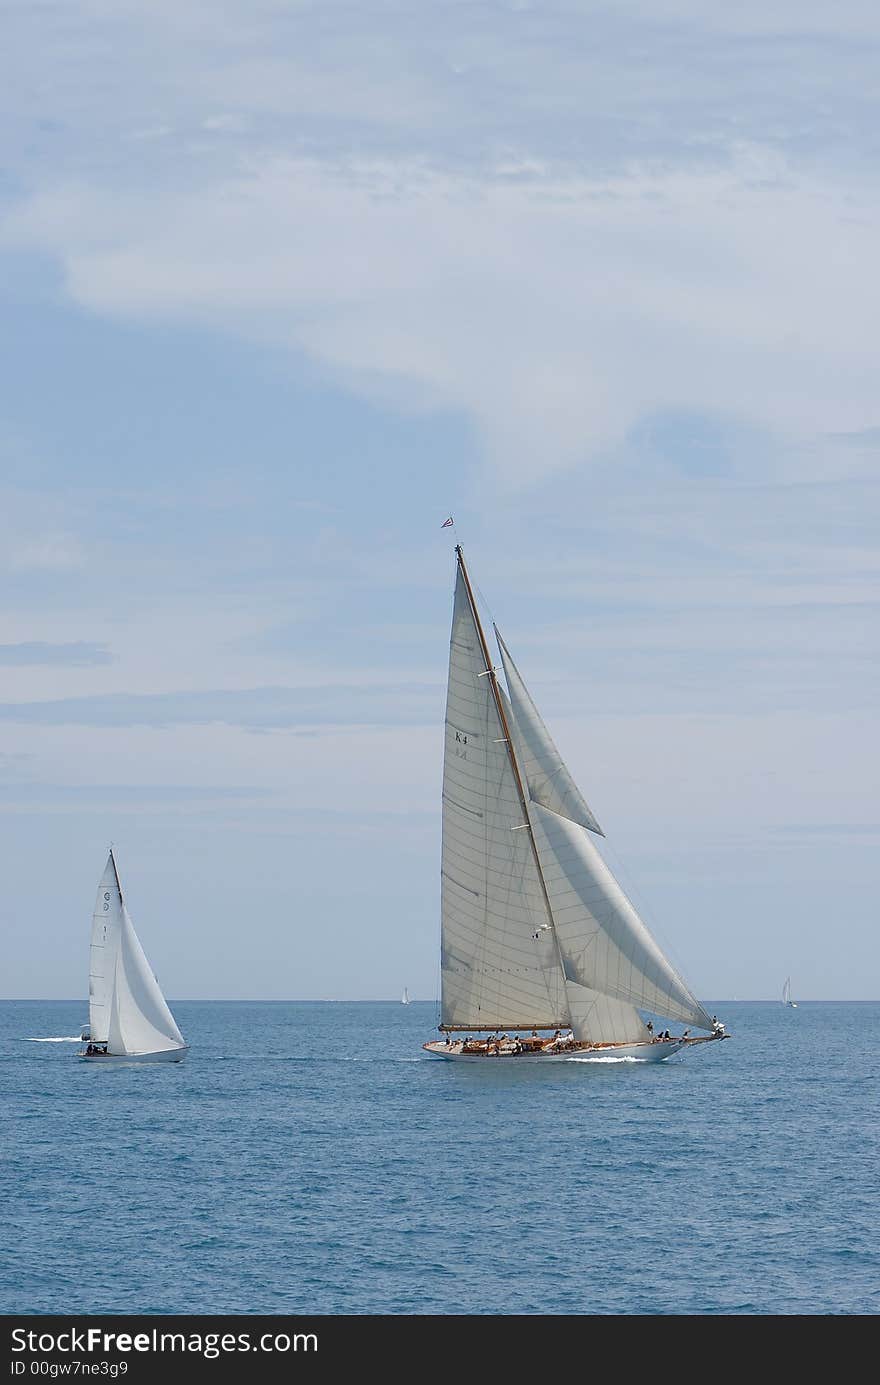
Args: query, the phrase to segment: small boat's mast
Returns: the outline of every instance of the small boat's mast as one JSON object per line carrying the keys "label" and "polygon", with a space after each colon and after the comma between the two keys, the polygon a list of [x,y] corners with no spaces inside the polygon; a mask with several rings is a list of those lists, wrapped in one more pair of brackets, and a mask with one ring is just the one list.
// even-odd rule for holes
{"label": "small boat's mast", "polygon": [[[560,968],[561,974],[565,975],[553,914],[528,810],[527,798],[515,753],[509,725],[499,687],[496,670],[492,661],[461,547],[456,545],[455,552],[464,583],[478,636],[496,708],[501,725],[524,817],[524,826],[527,830]],[[568,1006],[566,996],[566,1013]]]}
{"label": "small boat's mast", "polygon": [[112,862],[115,876],[118,893],[119,893],[120,901],[124,903],[124,899],[113,847],[111,842],[110,851],[110,858]]}

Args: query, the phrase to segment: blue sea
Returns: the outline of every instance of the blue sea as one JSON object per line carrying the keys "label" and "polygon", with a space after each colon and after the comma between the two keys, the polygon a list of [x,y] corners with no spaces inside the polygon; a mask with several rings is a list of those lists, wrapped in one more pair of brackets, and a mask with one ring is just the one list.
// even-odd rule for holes
{"label": "blue sea", "polygon": [[735,1037],[662,1064],[461,1065],[430,1058],[419,1045],[437,1032],[434,1003],[173,1003],[191,1051],[183,1064],[108,1068],[76,1060],[76,1044],[52,1041],[77,1034],[87,1014],[83,1002],[0,1002],[0,1079],[3,1120],[0,1191],[4,1225],[0,1301],[3,1313],[803,1315],[872,1314],[880,1310],[880,1103],[878,1099],[879,1004],[710,1003]]}

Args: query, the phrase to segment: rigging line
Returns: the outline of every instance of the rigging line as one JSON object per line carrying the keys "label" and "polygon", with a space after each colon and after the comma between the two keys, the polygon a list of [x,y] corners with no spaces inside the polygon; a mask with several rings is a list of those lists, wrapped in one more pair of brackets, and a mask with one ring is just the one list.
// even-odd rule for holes
{"label": "rigging line", "polygon": [[[478,597],[483,608],[486,612],[491,624],[495,629],[495,618],[491,603],[483,590],[478,583],[472,583],[469,572],[465,569],[465,574],[470,597],[475,611],[476,607],[475,597]],[[461,544],[457,544],[457,552],[461,552]]]}
{"label": "rigging line", "polygon": [[[489,813],[482,818],[483,863],[483,879],[486,883],[482,902],[483,906],[479,940],[479,977],[477,989],[477,1011],[482,1012],[484,1004],[488,1005],[487,982],[488,973],[487,960],[489,909],[489,870],[491,855]],[[483,729],[484,739],[488,739],[489,723],[489,710],[486,704],[483,721]],[[493,1000],[497,1007],[500,998],[497,993],[499,984],[496,979],[496,994]],[[456,551],[460,552],[460,544]],[[488,774],[486,780],[488,785]]]}

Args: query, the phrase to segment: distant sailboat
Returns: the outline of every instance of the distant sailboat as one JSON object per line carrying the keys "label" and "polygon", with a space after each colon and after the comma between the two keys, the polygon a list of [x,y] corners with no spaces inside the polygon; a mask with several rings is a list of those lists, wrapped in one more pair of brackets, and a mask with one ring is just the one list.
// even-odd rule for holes
{"label": "distant sailboat", "polygon": [[170,1011],[136,934],[123,895],[112,847],[99,887],[92,922],[89,988],[89,1024],[81,1036],[87,1043],[80,1056],[89,1060],[138,1062],[151,1061],[179,1061],[187,1051],[187,1045]]}
{"label": "distant sailboat", "polygon": [[[668,961],[593,844],[591,834],[604,835],[561,758],[496,627],[507,691],[503,688],[491,658],[461,548],[456,547],[457,569],[450,649],[442,809],[441,928],[441,1039],[424,1043],[425,1051],[439,1057],[473,1061],[490,1056],[540,1061],[627,1058],[659,1062],[683,1048],[727,1037],[722,1024],[709,1015]],[[709,1032],[703,1035],[655,1033],[651,1016],[663,1016]]]}
{"label": "distant sailboat", "polygon": [[791,984],[790,977],[787,977],[783,986],[782,995],[782,1004],[790,1008],[797,1008],[797,1003],[791,997]]}
{"label": "distant sailboat", "polygon": [[410,1004],[410,999],[408,989],[404,986],[401,1002],[404,1006]]}

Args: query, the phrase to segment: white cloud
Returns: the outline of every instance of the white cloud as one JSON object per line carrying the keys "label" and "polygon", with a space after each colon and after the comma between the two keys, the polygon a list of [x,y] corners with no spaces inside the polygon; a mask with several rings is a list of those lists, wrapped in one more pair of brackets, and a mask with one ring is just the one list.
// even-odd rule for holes
{"label": "white cloud", "polygon": [[482,430],[496,464],[512,480],[595,456],[621,441],[640,416],[653,410],[695,403],[783,435],[868,429],[878,421],[872,362],[880,289],[872,269],[879,221],[877,199],[863,191],[791,176],[780,160],[744,148],[736,168],[725,172],[634,174],[598,183],[579,177],[478,181],[410,166],[357,163],[334,167],[311,160],[258,160],[234,177],[160,199],[73,183],[35,196],[13,217],[10,235],[54,252],[65,264],[70,293],[85,308],[123,317],[205,322],[294,347],[353,389],[370,395],[395,380],[413,386],[412,403],[465,410]]}
{"label": "white cloud", "polygon": [[[642,414],[672,406],[717,411],[786,437],[877,426],[872,354],[879,296],[874,257],[880,211],[874,173],[875,86],[871,62],[880,34],[876,8],[853,0],[835,8],[790,0],[709,10],[692,0],[608,7],[589,3],[421,6],[417,3],[188,5],[80,1],[59,26],[54,8],[34,7],[15,16],[16,80],[5,97],[10,162],[27,192],[9,220],[7,238],[58,257],[74,301],[91,310],[136,320],[197,321],[293,348],[351,390],[407,408],[459,409],[476,423],[500,472],[516,482],[616,446]],[[111,47],[115,61],[98,84],[82,78]]]}

